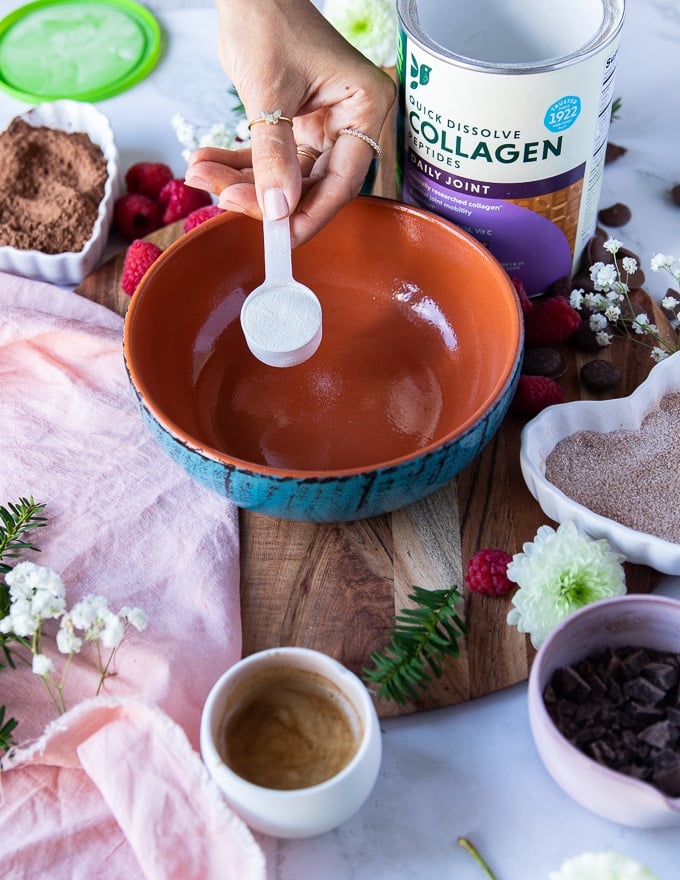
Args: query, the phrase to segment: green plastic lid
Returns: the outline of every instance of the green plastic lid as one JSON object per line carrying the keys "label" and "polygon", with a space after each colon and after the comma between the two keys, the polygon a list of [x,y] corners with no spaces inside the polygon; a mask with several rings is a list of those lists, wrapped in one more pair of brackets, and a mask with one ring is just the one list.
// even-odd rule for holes
{"label": "green plastic lid", "polygon": [[18,99],[33,103],[67,98],[91,102],[109,98],[129,88],[148,75],[158,60],[161,48],[161,36],[159,24],[149,10],[132,0],[38,0],[16,10],[0,21],[0,87]]}

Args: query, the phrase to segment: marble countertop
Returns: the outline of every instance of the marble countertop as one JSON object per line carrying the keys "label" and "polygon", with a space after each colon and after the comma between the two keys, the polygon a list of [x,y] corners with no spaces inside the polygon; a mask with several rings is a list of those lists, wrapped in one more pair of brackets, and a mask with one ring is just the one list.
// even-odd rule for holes
{"label": "marble countertop", "polygon": [[[572,802],[547,775],[533,746],[526,708],[525,684],[467,704],[383,722],[384,759],[378,782],[363,810],[337,830],[310,840],[286,841],[257,837],[267,857],[270,880],[316,879],[351,880],[482,880],[482,870],[455,840],[466,835],[482,851],[500,880],[542,880],[568,857],[587,850],[616,850],[646,863],[663,880],[677,879],[680,844],[677,830],[636,830],[603,821]],[[610,131],[610,140],[627,148],[626,156],[606,168],[600,202],[602,207],[621,201],[631,207],[632,221],[615,232],[627,248],[639,254],[644,268],[655,251],[680,255],[680,208],[670,200],[669,189],[680,180],[680,152],[678,148],[677,91],[680,80],[680,6],[676,0],[629,0],[621,47],[615,94],[623,99],[622,108]],[[180,177],[185,165],[169,119],[177,111],[195,123],[209,124],[228,114],[233,102],[216,53],[216,13],[209,0],[155,0],[146,4],[157,14],[165,35],[165,53],[155,71],[134,89],[98,105],[112,122],[124,169],[138,160],[167,162]],[[0,129],[26,106],[0,92]],[[646,290],[658,300],[669,286],[663,276],[648,272]],[[680,598],[680,579],[666,578],[658,590]],[[0,17],[21,4],[0,0]]]}

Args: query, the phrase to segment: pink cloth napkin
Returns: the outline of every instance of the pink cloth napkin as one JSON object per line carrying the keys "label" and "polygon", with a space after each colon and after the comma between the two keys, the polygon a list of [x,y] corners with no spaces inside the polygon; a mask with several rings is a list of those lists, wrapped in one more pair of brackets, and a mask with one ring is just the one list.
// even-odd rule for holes
{"label": "pink cloth napkin", "polygon": [[[263,856],[246,827],[226,808],[197,755],[201,707],[213,683],[241,654],[238,518],[233,505],[191,480],[157,445],[143,423],[126,377],[122,355],[122,318],[70,291],[0,273],[0,505],[29,495],[46,504],[47,526],[31,534],[41,551],[23,557],[55,570],[65,583],[68,608],[87,594],[105,595],[113,612],[126,605],[142,607],[150,621],[144,633],[130,630],[118,653],[114,676],[107,679],[101,697],[91,701],[98,676],[88,659],[78,654],[64,692],[71,710],[58,720],[41,681],[29,668],[0,672],[0,701],[20,723],[14,735],[22,746],[9,769],[0,775],[0,862],[5,878],[75,878],[87,876],[246,880],[264,876]],[[45,650],[60,667],[63,659],[49,638]]]}

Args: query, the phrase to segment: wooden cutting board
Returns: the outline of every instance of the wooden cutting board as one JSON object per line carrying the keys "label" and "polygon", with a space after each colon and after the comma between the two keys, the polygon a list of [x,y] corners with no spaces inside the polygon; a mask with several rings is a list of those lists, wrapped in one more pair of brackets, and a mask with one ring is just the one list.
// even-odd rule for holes
{"label": "wooden cutting board", "polygon": [[[372,651],[385,648],[397,613],[410,604],[407,597],[414,585],[435,590],[462,584],[468,558],[481,547],[497,547],[516,554],[548,520],[525,487],[519,465],[520,432],[525,420],[511,413],[483,453],[454,481],[422,501],[394,513],[356,522],[332,524],[292,523],[241,510],[241,595],[244,655],[271,646],[300,645],[327,651],[360,675]],[[526,680],[534,652],[527,638],[506,624],[510,598],[492,598],[466,592],[460,609],[468,631],[461,643],[461,657],[447,659],[444,674],[421,701],[402,707],[380,702],[377,710],[384,717],[464,702]],[[123,250],[78,285],[77,292],[124,315],[129,299],[119,287],[124,255]],[[647,350],[619,338],[603,355],[620,364],[624,378],[614,396],[627,395],[644,379],[653,365]],[[568,400],[592,397],[578,383],[578,368],[593,355],[576,354],[571,347],[563,346],[568,372],[561,380]],[[649,568],[626,564],[629,591],[649,592],[660,576]],[[181,221],[148,236],[163,248],[182,234]],[[635,294],[660,327],[668,324],[644,292]],[[378,188],[387,195],[392,181],[378,178]]]}

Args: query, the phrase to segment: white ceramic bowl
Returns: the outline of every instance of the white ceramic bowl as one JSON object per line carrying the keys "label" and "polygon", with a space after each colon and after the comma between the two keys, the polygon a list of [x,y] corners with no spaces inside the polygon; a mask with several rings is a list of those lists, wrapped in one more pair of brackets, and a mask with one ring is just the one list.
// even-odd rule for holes
{"label": "white ceramic bowl", "polygon": [[680,798],[668,798],[650,784],[612,770],[596,762],[571,744],[559,731],[547,711],[542,694],[557,668],[573,664],[607,647],[633,646],[680,652],[680,601],[661,596],[632,594],[593,603],[572,614],[550,634],[537,653],[530,672],[528,695],[529,718],[534,741],[544,765],[557,784],[580,805],[604,818],[623,825],[646,828],[680,826]]}
{"label": "white ceramic bowl", "polygon": [[[680,575],[680,541],[675,543],[633,529],[594,512],[570,498],[546,479],[546,460],[559,441],[579,431],[592,431],[602,433],[618,430],[637,430],[646,415],[655,409],[663,396],[669,393],[680,391],[680,353],[676,353],[653,368],[645,381],[629,397],[600,401],[578,401],[549,407],[525,425],[521,438],[520,461],[523,476],[527,486],[547,516],[559,523],[570,520],[591,537],[607,539],[611,546],[632,562],[650,566],[663,573]],[[677,479],[677,475],[669,474],[669,479]]]}
{"label": "white ceramic bowl", "polygon": [[104,252],[112,222],[114,202],[121,190],[119,159],[113,133],[108,118],[91,104],[69,100],[58,100],[37,105],[21,116],[32,126],[43,126],[69,132],[84,132],[101,148],[106,160],[108,175],[102,200],[92,234],[81,251],[47,254],[34,250],[22,250],[7,246],[0,247],[0,271],[65,286],[76,285],[96,267]]}
{"label": "white ceramic bowl", "polygon": [[[351,817],[367,799],[377,779],[382,755],[381,735],[376,711],[368,691],[358,677],[334,659],[320,652],[300,647],[284,647],[265,650],[251,655],[233,665],[214,685],[205,703],[201,719],[200,738],[201,755],[208,770],[232,808],[253,829],[269,835],[284,838],[301,838],[314,836],[335,828]],[[327,678],[344,694],[356,711],[362,726],[358,747],[352,759],[335,775],[323,782],[303,788],[284,790],[264,787],[253,783],[236,774],[224,761],[217,744],[222,734],[224,719],[231,697],[251,677],[255,678],[271,668],[295,668],[309,671]]]}

